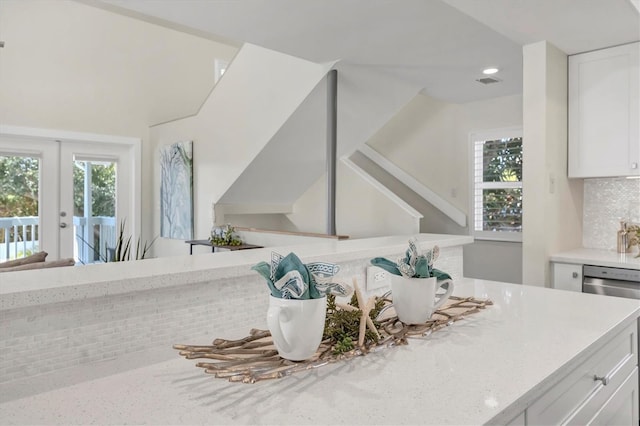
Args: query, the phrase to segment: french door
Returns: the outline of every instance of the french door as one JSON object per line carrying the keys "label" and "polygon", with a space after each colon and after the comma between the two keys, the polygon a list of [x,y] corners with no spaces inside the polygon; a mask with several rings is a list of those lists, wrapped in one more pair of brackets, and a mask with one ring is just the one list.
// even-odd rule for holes
{"label": "french door", "polygon": [[114,248],[120,223],[126,222],[126,233],[138,232],[138,204],[135,197],[136,146],[131,144],[75,140],[50,139],[43,137],[0,135],[0,174],[4,170],[5,176],[0,175],[0,198],[7,200],[19,200],[16,205],[0,207],[0,261],[10,258],[22,257],[34,252],[43,250],[49,253],[47,260],[73,257],[77,264],[83,264],[107,261]]}

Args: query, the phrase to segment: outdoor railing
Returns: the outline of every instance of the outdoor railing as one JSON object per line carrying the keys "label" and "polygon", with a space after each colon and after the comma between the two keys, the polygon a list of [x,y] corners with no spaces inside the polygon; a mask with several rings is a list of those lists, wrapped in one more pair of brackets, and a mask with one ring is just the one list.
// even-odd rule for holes
{"label": "outdoor railing", "polygon": [[26,216],[24,217],[10,217],[8,218],[0,217],[0,261],[26,256],[35,252],[38,250],[38,242],[39,220],[38,216]]}
{"label": "outdoor railing", "polygon": [[[84,264],[93,263],[97,261],[106,261],[109,257],[109,252],[114,249],[116,238],[116,225],[114,217],[95,217],[89,218],[74,216],[73,220],[75,237],[74,248],[74,259],[79,263]],[[0,262],[26,256],[39,251],[39,218],[35,216],[26,216],[24,217],[0,217]]]}
{"label": "outdoor railing", "polygon": [[76,247],[74,251],[77,261],[83,264],[105,261],[109,259],[109,251],[114,249],[116,238],[116,228],[115,217],[107,217],[99,216],[89,218],[74,216],[73,221],[76,238]]}

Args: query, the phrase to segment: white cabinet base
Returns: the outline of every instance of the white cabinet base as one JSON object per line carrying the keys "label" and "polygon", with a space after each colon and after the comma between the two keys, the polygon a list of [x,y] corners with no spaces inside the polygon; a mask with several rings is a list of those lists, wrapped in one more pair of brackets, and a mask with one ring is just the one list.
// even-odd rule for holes
{"label": "white cabinet base", "polygon": [[580,292],[582,291],[582,265],[551,262],[552,283],[552,287],[557,289]]}
{"label": "white cabinet base", "polygon": [[619,416],[624,420],[636,418],[636,423],[623,422],[622,424],[637,424],[638,388],[638,344],[637,323],[635,322],[606,343],[596,352],[534,402],[526,411],[526,423],[532,425],[545,424],[566,424],[575,425],[598,424],[619,424],[612,421]]}
{"label": "white cabinet base", "polygon": [[637,425],[639,422],[639,394],[638,367],[627,377],[625,382],[619,387],[611,397],[588,424],[591,425]]}

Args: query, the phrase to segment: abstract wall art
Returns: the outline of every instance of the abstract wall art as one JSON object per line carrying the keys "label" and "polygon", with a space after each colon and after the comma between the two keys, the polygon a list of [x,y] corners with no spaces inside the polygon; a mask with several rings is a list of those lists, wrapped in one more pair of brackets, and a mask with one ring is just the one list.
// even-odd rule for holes
{"label": "abstract wall art", "polygon": [[164,238],[188,240],[193,238],[194,217],[193,212],[193,141],[182,141],[160,148],[161,183],[160,194],[160,202],[161,224],[160,235]]}

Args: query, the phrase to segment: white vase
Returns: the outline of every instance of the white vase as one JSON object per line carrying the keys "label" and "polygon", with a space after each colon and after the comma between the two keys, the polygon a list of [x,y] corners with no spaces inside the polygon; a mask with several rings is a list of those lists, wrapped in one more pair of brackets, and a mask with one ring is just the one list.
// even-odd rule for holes
{"label": "white vase", "polygon": [[[449,278],[438,282],[435,277],[427,278],[409,278],[392,274],[391,278],[392,298],[394,307],[399,320],[406,324],[422,324],[429,320],[435,310],[442,306],[449,298],[454,288],[453,283]],[[441,295],[435,295],[440,287],[446,287],[445,293]]]}
{"label": "white vase", "polygon": [[322,339],[326,314],[326,297],[315,299],[283,299],[270,296],[270,303],[267,315],[267,323],[273,339],[274,344],[280,356],[288,360],[299,361],[312,357],[316,352]]}

